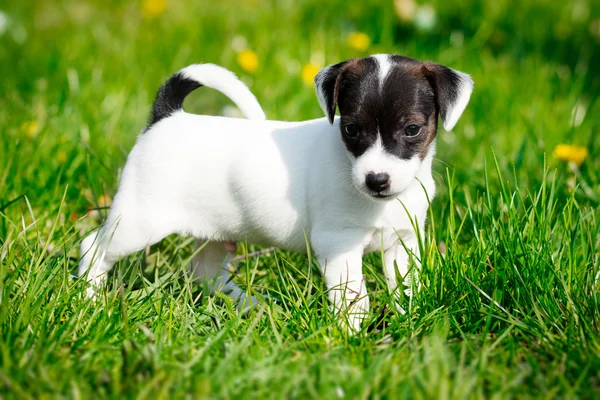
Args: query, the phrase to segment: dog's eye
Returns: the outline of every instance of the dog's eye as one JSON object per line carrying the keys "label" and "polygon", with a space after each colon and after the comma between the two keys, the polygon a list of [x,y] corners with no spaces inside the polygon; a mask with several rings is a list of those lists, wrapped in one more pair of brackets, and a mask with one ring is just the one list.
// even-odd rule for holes
{"label": "dog's eye", "polygon": [[405,129],[405,135],[409,137],[413,137],[418,135],[420,133],[421,129],[422,128],[418,126],[413,124],[408,126]]}
{"label": "dog's eye", "polygon": [[359,133],[359,129],[357,125],[353,124],[347,124],[349,125],[345,125],[344,130],[345,135],[350,138],[355,138],[357,137]]}

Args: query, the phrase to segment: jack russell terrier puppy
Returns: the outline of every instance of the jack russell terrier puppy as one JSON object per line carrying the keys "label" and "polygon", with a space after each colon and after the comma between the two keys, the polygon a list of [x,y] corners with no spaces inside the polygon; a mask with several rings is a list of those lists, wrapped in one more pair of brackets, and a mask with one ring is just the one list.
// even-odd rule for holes
{"label": "jack russell terrier puppy", "polygon": [[[116,261],[174,233],[193,236],[205,246],[190,266],[192,276],[214,282],[213,290],[224,290],[239,301],[253,302],[231,281],[228,270],[230,242],[243,241],[295,251],[306,251],[306,239],[317,257],[333,304],[343,326],[358,330],[369,305],[362,269],[362,255],[369,252],[383,251],[383,265],[389,289],[396,290],[398,278],[410,287],[409,261],[413,255],[418,257],[418,231],[423,229],[429,204],[435,193],[432,166],[439,115],[446,131],[453,128],[467,105],[474,84],[469,75],[432,62],[422,62],[402,56],[380,54],[360,59],[351,59],[322,69],[315,78],[316,93],[327,118],[300,122],[268,121],[250,90],[229,71],[212,64],[192,65],[176,73],[160,88],[153,106],[149,125],[139,137],[128,158],[107,220],[101,229],[84,238],[79,273],[91,283],[88,293],[91,297]],[[247,119],[187,114],[182,108],[185,97],[199,86],[207,86],[222,92],[235,102]],[[341,117],[334,117],[337,107]]]}

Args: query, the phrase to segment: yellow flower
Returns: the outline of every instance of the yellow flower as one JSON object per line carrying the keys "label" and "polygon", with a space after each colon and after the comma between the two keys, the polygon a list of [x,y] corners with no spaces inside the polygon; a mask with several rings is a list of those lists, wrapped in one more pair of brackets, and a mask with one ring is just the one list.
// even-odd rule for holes
{"label": "yellow flower", "polygon": [[247,49],[242,51],[237,54],[237,61],[240,66],[246,71],[252,73],[256,72],[259,63],[257,54],[250,50]]}
{"label": "yellow flower", "polygon": [[301,76],[304,83],[308,86],[312,86],[314,83],[314,78],[321,68],[316,64],[308,63],[303,66],[301,72]]}
{"label": "yellow flower", "polygon": [[40,126],[38,121],[27,121],[29,122],[24,122],[21,127],[22,130],[31,138],[35,137],[39,131]]}
{"label": "yellow flower", "polygon": [[105,208],[110,206],[112,202],[112,201],[111,197],[105,194],[104,194],[100,196],[97,201],[99,207],[101,208]]}
{"label": "yellow flower", "polygon": [[588,155],[588,151],[587,148],[583,147],[564,144],[559,144],[554,150],[553,154],[555,158],[564,161],[573,163],[578,166],[583,162]]}
{"label": "yellow flower", "polygon": [[57,159],[60,163],[64,163],[67,159],[67,155],[64,150],[59,150],[57,154]]}
{"label": "yellow flower", "polygon": [[362,52],[368,49],[371,43],[371,41],[368,35],[362,32],[354,32],[349,35],[347,39],[348,45],[354,49]]}
{"label": "yellow flower", "polygon": [[143,0],[142,9],[142,14],[147,18],[152,18],[157,17],[164,13],[166,9],[166,0]]}

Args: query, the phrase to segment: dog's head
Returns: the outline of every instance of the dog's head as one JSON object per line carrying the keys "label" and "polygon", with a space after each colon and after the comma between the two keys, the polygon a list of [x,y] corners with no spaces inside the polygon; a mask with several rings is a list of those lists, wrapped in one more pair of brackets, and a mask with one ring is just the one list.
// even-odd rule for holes
{"label": "dog's head", "polygon": [[340,128],[342,137],[352,162],[352,179],[357,188],[374,198],[394,198],[409,186],[427,155],[436,136],[438,116],[440,114],[445,130],[452,130],[468,103],[474,84],[469,75],[432,62],[422,62],[406,57],[390,55],[375,55],[361,59],[353,59],[323,68],[315,78],[316,89],[320,104],[332,124],[337,107],[340,112]]}

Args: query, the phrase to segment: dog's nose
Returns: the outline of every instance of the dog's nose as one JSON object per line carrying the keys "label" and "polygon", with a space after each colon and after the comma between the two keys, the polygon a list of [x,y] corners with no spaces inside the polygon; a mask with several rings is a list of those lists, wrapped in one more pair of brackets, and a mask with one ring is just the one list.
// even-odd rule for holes
{"label": "dog's nose", "polygon": [[388,190],[390,187],[390,178],[389,174],[385,173],[370,173],[366,175],[366,180],[365,182],[367,187],[371,190],[378,193]]}

